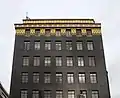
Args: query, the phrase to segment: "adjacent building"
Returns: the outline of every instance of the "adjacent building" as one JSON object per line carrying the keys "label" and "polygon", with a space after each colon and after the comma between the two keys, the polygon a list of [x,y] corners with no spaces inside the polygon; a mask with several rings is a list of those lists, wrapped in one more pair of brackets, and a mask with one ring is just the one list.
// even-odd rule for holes
{"label": "adjacent building", "polygon": [[10,92],[10,98],[110,98],[109,84],[108,80],[108,76],[106,68],[102,38],[101,27],[101,23],[97,23],[92,19],[23,19],[23,23],[19,23],[15,24],[15,28],[16,32],[15,37],[15,43],[13,61],[12,72]]}
{"label": "adjacent building", "polygon": [[8,98],[8,94],[0,82],[0,98]]}

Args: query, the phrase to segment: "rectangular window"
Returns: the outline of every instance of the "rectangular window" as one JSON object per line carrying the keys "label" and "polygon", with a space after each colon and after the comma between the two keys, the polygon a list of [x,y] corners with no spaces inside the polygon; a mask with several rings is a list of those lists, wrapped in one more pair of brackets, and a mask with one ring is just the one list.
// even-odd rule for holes
{"label": "rectangular window", "polygon": [[72,73],[67,73],[67,79],[68,83],[74,83],[74,74]]}
{"label": "rectangular window", "polygon": [[44,83],[51,83],[51,73],[44,73]]}
{"label": "rectangular window", "polygon": [[79,73],[79,77],[78,75],[79,79],[79,83],[85,83],[86,82],[85,73]]}
{"label": "rectangular window", "polygon": [[77,36],[81,36],[82,34],[81,29],[76,29],[76,34]]}
{"label": "rectangular window", "polygon": [[97,76],[96,72],[91,72],[90,75],[90,82],[93,83],[97,83]]}
{"label": "rectangular window", "polygon": [[56,93],[56,98],[63,98],[63,91],[61,90],[57,90]]}
{"label": "rectangular window", "polygon": [[95,57],[93,56],[89,56],[88,58],[89,62],[88,60],[89,66],[95,66]]}
{"label": "rectangular window", "polygon": [[68,98],[75,98],[75,91],[73,90],[69,90],[68,93]]}
{"label": "rectangular window", "polygon": [[39,98],[39,91],[38,90],[34,90],[33,92],[32,90],[32,98]]}
{"label": "rectangular window", "polygon": [[51,42],[49,41],[45,41],[45,50],[51,50]]}
{"label": "rectangular window", "polygon": [[77,41],[76,43],[77,47],[77,50],[83,50],[83,42],[81,41]]}
{"label": "rectangular window", "polygon": [[77,57],[78,61],[78,66],[84,66],[84,57]]}
{"label": "rectangular window", "polygon": [[62,66],[62,57],[56,57],[56,66]]}
{"label": "rectangular window", "polygon": [[20,98],[28,98],[28,91],[26,90],[21,90],[20,93]]}
{"label": "rectangular window", "polygon": [[56,29],[56,36],[61,36],[61,33],[60,29]]}
{"label": "rectangular window", "polygon": [[52,98],[52,95],[50,90],[45,90],[44,93],[44,98]]}
{"label": "rectangular window", "polygon": [[71,37],[72,36],[71,33],[71,29],[66,29],[66,35],[67,37]]}
{"label": "rectangular window", "polygon": [[40,29],[35,29],[35,33],[36,35],[40,35]]}
{"label": "rectangular window", "polygon": [[34,64],[32,65],[36,66],[40,66],[40,57],[36,57],[38,56],[34,57]]}
{"label": "rectangular window", "polygon": [[40,77],[38,72],[34,72],[36,73],[33,73],[33,83],[39,83],[39,79]]}
{"label": "rectangular window", "polygon": [[62,79],[63,77],[61,72],[56,72],[56,83],[62,83]]}
{"label": "rectangular window", "polygon": [[93,50],[94,49],[93,45],[93,41],[88,41],[87,44],[87,49],[89,50]]}
{"label": "rectangular window", "polygon": [[72,50],[72,41],[66,41],[66,50]]}
{"label": "rectangular window", "polygon": [[36,50],[40,50],[40,41],[35,41],[34,44],[34,49]]}
{"label": "rectangular window", "polygon": [[55,42],[56,46],[56,50],[61,50],[62,46],[61,41],[57,41]]}
{"label": "rectangular window", "polygon": [[92,92],[92,98],[99,98],[99,94],[97,90],[93,91]]}
{"label": "rectangular window", "polygon": [[45,66],[51,66],[51,57],[45,57],[44,64],[45,62]]}
{"label": "rectangular window", "polygon": [[22,65],[25,66],[29,66],[29,57],[28,56],[24,56],[23,58]]}
{"label": "rectangular window", "polygon": [[50,36],[50,29],[45,29],[45,34],[46,36]]}
{"label": "rectangular window", "polygon": [[24,83],[28,83],[28,72],[22,72],[21,75],[21,82]]}
{"label": "rectangular window", "polygon": [[86,29],[87,35],[90,36],[92,35],[92,30],[90,29]]}
{"label": "rectangular window", "polygon": [[67,60],[67,66],[73,66],[73,57],[68,57],[66,58]]}
{"label": "rectangular window", "polygon": [[24,50],[30,50],[30,41],[24,41]]}
{"label": "rectangular window", "polygon": [[80,98],[87,98],[87,91],[85,90],[80,90]]}

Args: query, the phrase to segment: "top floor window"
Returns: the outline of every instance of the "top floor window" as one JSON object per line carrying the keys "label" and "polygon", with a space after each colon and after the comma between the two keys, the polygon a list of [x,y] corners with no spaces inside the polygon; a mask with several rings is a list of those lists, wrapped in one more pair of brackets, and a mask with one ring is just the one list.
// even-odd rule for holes
{"label": "top floor window", "polygon": [[71,33],[71,29],[66,29],[66,35],[67,37],[71,37],[72,36]]}
{"label": "top floor window", "polygon": [[29,35],[30,33],[30,29],[26,29],[25,32],[26,35]]}
{"label": "top floor window", "polygon": [[87,35],[91,36],[92,34],[92,30],[90,29],[86,29]]}
{"label": "top floor window", "polygon": [[50,29],[45,29],[45,34],[46,36],[50,36]]}
{"label": "top floor window", "polygon": [[61,36],[61,33],[60,29],[56,29],[56,36]]}
{"label": "top floor window", "polygon": [[76,29],[76,34],[77,36],[81,36],[82,34],[81,29]]}
{"label": "top floor window", "polygon": [[40,35],[40,29],[35,29],[35,33],[36,35]]}

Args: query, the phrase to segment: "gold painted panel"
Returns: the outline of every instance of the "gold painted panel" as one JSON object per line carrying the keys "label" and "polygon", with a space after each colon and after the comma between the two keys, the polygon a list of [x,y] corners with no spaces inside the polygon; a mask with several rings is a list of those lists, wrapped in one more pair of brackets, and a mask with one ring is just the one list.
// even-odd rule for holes
{"label": "gold painted panel", "polygon": [[101,33],[101,29],[99,28],[93,28],[92,30],[92,34],[95,35],[100,35]]}
{"label": "gold painted panel", "polygon": [[45,35],[45,30],[46,29],[42,28],[41,27],[40,32],[41,35]]}
{"label": "gold painted panel", "polygon": [[72,35],[76,35],[76,30],[77,29],[73,28],[72,27],[71,32]]}
{"label": "gold painted panel", "polygon": [[55,32],[56,34],[56,29],[54,28],[52,29],[51,30],[51,35],[56,35]]}
{"label": "gold painted panel", "polygon": [[65,34],[66,30],[67,29],[63,28],[61,30],[61,35],[67,35]]}

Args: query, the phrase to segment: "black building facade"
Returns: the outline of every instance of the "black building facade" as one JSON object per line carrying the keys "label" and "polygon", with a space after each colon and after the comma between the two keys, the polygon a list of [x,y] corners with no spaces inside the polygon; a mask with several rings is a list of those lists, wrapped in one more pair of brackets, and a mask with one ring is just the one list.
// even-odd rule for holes
{"label": "black building facade", "polygon": [[24,19],[22,24],[15,24],[16,33],[15,40],[15,44],[13,62],[10,93],[10,98],[110,98],[109,86],[108,79],[105,62],[103,45],[102,41],[101,30],[101,24],[96,22],[92,19]]}

